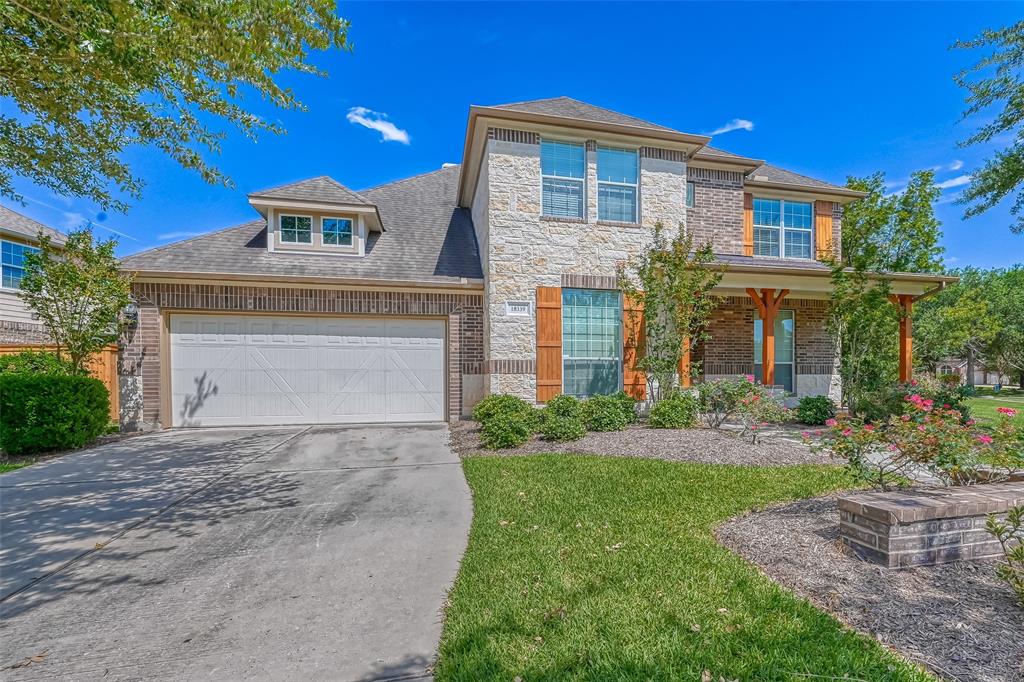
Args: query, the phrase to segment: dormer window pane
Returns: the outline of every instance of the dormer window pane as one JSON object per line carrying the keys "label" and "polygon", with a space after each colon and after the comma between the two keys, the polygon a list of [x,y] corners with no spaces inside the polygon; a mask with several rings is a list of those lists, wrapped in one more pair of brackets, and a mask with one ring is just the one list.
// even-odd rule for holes
{"label": "dormer window pane", "polygon": [[585,150],[582,144],[542,140],[541,145],[542,195],[542,213],[546,216],[583,218],[584,214],[585,199],[584,194],[585,160]]}
{"label": "dormer window pane", "polygon": [[348,219],[334,218],[323,218],[323,242],[325,245],[348,246],[352,245],[352,221]]}
{"label": "dormer window pane", "polygon": [[598,216],[600,220],[635,223],[637,219],[638,170],[639,164],[637,150],[603,147],[599,147],[597,151],[598,197]]}
{"label": "dormer window pane", "polygon": [[311,218],[307,216],[297,216],[281,215],[280,222],[281,241],[284,243],[291,243],[310,244],[312,241]]}

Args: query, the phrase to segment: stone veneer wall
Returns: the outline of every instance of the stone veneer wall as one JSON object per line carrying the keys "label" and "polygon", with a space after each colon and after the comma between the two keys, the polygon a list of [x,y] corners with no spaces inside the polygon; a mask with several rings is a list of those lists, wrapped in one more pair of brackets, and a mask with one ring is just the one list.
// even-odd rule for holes
{"label": "stone veneer wall", "polygon": [[0,344],[23,344],[27,345],[42,344],[49,344],[51,340],[43,325],[7,320],[0,320]]}
{"label": "stone veneer wall", "polygon": [[615,277],[617,264],[638,254],[651,243],[656,221],[671,229],[686,221],[685,202],[686,165],[681,156],[668,150],[643,148],[640,161],[640,225],[598,221],[596,142],[587,142],[586,213],[584,219],[561,219],[541,217],[541,178],[539,136],[533,133],[492,129],[489,133],[485,173],[476,192],[488,194],[488,237],[483,254],[487,272],[486,278],[488,390],[493,393],[511,393],[533,402],[536,396],[536,380],[534,368],[536,335],[535,316],[511,317],[504,315],[507,301],[535,301],[537,286],[561,286],[562,275],[591,275],[606,278]]}
{"label": "stone veneer wall", "polygon": [[[796,395],[828,395],[837,401],[840,396],[840,380],[835,367],[836,357],[833,342],[826,328],[828,300],[786,298],[781,307],[785,310],[795,310]],[[702,361],[702,371],[705,378],[710,379],[754,373],[754,304],[747,296],[726,297],[722,303],[712,314],[708,329],[711,338],[696,349],[692,359]]]}
{"label": "stone veneer wall", "polygon": [[695,246],[711,243],[716,254],[743,255],[743,174],[738,172],[690,166],[687,169],[687,180],[694,183],[694,207],[686,209],[688,228],[693,236]]}
{"label": "stone veneer wall", "polygon": [[457,419],[469,412],[474,401],[482,397],[483,349],[483,321],[482,298],[479,292],[442,293],[405,291],[377,291],[237,285],[181,284],[137,282],[133,287],[133,295],[139,306],[139,322],[122,341],[119,365],[122,429],[137,430],[159,427],[161,362],[159,351],[161,309],[232,313],[273,312],[306,313],[313,315],[348,314],[416,316],[448,316],[448,398],[450,419]]}
{"label": "stone veneer wall", "polygon": [[844,497],[839,499],[840,535],[842,542],[863,558],[890,568],[906,567],[994,557],[1002,555],[1000,545],[985,529],[987,515],[992,514],[1003,517],[1010,507],[1024,503],[1024,482],[1005,483],[934,489],[865,493]]}

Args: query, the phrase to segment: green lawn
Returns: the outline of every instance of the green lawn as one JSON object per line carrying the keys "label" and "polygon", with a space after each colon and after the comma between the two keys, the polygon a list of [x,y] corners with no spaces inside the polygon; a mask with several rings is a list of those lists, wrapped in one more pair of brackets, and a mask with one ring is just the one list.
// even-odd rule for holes
{"label": "green lawn", "polygon": [[31,459],[5,460],[0,458],[0,474],[7,473],[21,468],[35,462]]}
{"label": "green lawn", "polygon": [[978,396],[966,400],[971,410],[971,416],[982,422],[994,422],[998,417],[997,408],[1002,407],[1016,409],[1018,413],[1015,419],[1024,424],[1024,394],[1014,393],[1003,393],[996,395]]}
{"label": "green lawn", "polygon": [[474,516],[469,546],[450,599],[436,672],[437,680],[501,680],[700,680],[703,670],[730,680],[825,680],[926,680],[933,679],[867,639],[844,629],[836,620],[782,589],[713,540],[712,529],[727,517],[774,502],[817,495],[850,484],[841,470],[829,467],[745,468],[591,456],[545,455],[530,457],[474,457],[463,463],[474,497]]}

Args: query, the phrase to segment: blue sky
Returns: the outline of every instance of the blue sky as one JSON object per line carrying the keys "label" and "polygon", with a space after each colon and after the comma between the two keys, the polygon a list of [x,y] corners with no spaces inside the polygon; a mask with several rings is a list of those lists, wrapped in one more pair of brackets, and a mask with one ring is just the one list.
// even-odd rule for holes
{"label": "blue sky", "polygon": [[[954,197],[989,149],[957,147],[979,121],[960,122],[964,94],[951,77],[979,55],[947,48],[958,38],[971,38],[983,28],[1004,26],[1020,18],[1020,3],[861,3],[634,4],[362,3],[341,3],[339,12],[350,21],[354,51],[315,55],[314,62],[331,73],[328,79],[292,74],[282,77],[309,109],[305,112],[280,112],[254,98],[249,104],[258,114],[278,120],[289,130],[285,136],[263,135],[256,144],[232,133],[214,162],[235,180],[235,190],[210,186],[153,150],[131,150],[127,156],[146,183],[144,194],[127,214],[108,214],[98,227],[119,233],[122,254],[250,220],[256,215],[246,201],[247,192],[324,173],[357,190],[460,161],[468,107],[566,95],[689,132],[708,133],[740,121],[742,127],[716,135],[713,145],[842,185],[846,176],[885,171],[894,191],[914,169],[937,168],[937,180],[947,186],[938,208],[949,265],[1002,266],[1024,261],[1024,237],[1010,234],[1009,201],[979,218],[963,221]],[[17,186],[30,199],[22,211],[43,222],[67,229],[104,216],[89,201],[61,199],[24,181]]]}

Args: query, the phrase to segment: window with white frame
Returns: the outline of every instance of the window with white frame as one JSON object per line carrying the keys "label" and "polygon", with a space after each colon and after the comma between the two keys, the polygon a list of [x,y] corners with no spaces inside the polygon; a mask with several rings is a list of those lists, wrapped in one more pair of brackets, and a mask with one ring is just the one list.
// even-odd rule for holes
{"label": "window with white frame", "polygon": [[343,218],[330,218],[326,217],[322,219],[322,230],[323,244],[330,246],[352,246],[352,220]]}
{"label": "window with white frame", "polygon": [[549,140],[541,140],[542,197],[542,212],[544,216],[579,218],[584,218],[585,196],[584,182],[585,174],[585,148],[583,144]]}
{"label": "window with white frame", "polygon": [[312,240],[311,217],[307,216],[280,215],[280,238],[282,243],[312,244]]}
{"label": "window with white frame", "polygon": [[758,256],[768,256],[805,259],[812,259],[812,237],[813,211],[811,203],[778,199],[754,198],[753,207],[754,239],[754,254]]}
{"label": "window with white frame", "polygon": [[39,249],[18,243],[4,240],[0,242],[0,284],[4,288],[19,289],[25,273],[25,264],[26,256],[33,253],[37,253]]}
{"label": "window with white frame", "polygon": [[637,213],[638,177],[639,158],[637,150],[607,147],[598,147],[597,154],[598,198],[598,220],[634,223],[638,222]]}

